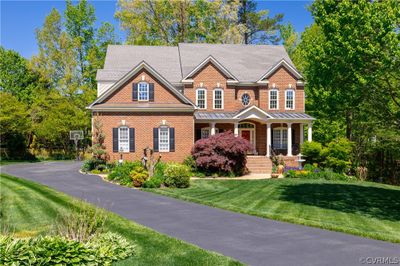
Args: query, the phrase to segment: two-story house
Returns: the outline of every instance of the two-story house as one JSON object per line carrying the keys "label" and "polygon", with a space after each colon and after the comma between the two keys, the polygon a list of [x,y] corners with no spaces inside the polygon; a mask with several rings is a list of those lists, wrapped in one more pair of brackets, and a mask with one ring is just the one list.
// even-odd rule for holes
{"label": "two-story house", "polygon": [[183,43],[176,46],[146,46],[112,45],[108,47],[104,68],[97,71],[98,91],[98,98],[88,107],[92,112],[94,119],[98,119],[102,122],[105,135],[105,144],[111,160],[118,160],[121,155],[127,160],[137,160],[142,158],[144,149],[151,146],[156,153],[161,153],[164,161],[181,161],[188,156],[195,141],[223,131],[230,130],[236,135],[249,140],[253,147],[252,154],[267,160],[273,151],[285,155],[285,160],[290,164],[294,164],[295,157],[304,138],[304,125],[307,125],[309,142],[312,138],[312,124],[313,118],[305,113],[304,98],[304,83],[303,78],[293,65],[283,46],[267,45],[191,44]]}

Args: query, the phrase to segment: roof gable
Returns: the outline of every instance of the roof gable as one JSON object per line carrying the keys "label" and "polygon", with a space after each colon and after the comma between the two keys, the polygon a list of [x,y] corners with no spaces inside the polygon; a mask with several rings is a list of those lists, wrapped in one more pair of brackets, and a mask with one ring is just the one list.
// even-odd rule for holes
{"label": "roof gable", "polygon": [[226,68],[211,55],[210,55],[206,58],[199,64],[181,80],[184,82],[187,81],[192,77],[202,70],[203,67],[210,63],[213,65],[220,71],[228,78],[233,81],[238,81],[236,77]]}
{"label": "roof gable", "polygon": [[183,103],[191,105],[194,107],[196,106],[185,96],[181,93],[167,80],[161,75],[157,71],[144,61],[143,61],[137,65],[133,68],[115,83],[106,91],[98,98],[91,104],[87,107],[90,109],[96,104],[101,103],[105,100],[116,91],[122,87],[127,82],[142,70],[145,70],[152,75],[162,84],[174,95]]}
{"label": "roof gable", "polygon": [[298,79],[302,79],[303,78],[301,74],[289,63],[284,59],[282,58],[279,62],[274,65],[265,73],[258,79],[257,83],[263,83],[264,80],[269,78],[273,73],[281,67],[284,67],[290,73],[295,77]]}
{"label": "roof gable", "polygon": [[264,120],[270,118],[272,118],[273,117],[258,107],[254,105],[253,105],[249,107],[244,109],[236,114],[233,118],[240,119],[240,120],[249,119],[254,119],[263,121]]}

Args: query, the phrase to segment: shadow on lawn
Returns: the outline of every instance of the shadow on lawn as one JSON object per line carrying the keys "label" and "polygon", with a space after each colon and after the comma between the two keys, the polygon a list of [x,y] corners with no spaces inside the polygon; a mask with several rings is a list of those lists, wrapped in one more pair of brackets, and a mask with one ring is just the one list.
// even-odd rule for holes
{"label": "shadow on lawn", "polygon": [[280,199],[291,202],[303,204],[350,213],[359,214],[368,217],[393,221],[400,221],[400,190],[389,189],[374,187],[368,187],[350,184],[300,184],[296,185],[286,186],[282,189]]}

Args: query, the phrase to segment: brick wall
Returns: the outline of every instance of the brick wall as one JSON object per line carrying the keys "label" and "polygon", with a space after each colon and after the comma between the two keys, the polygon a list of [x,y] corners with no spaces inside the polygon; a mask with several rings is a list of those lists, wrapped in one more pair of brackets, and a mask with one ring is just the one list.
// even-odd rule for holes
{"label": "brick wall", "polygon": [[[258,107],[267,111],[292,112],[304,112],[304,87],[296,85],[296,78],[292,75],[286,69],[282,67],[275,71],[269,79],[269,86],[248,86],[244,87],[228,86],[226,83],[227,79],[213,64],[209,63],[193,77],[193,85],[185,85],[184,94],[194,103],[196,103],[196,88],[205,88],[207,91],[207,109],[201,110],[213,112],[218,111],[236,111],[245,108],[242,103],[241,99],[242,95],[246,93],[250,95],[251,100],[249,105],[255,105]],[[224,91],[224,109],[213,109],[213,91],[217,86],[218,83]],[[269,110],[269,89],[272,89],[273,84],[275,84],[275,88],[279,90],[279,110]],[[285,90],[289,88],[289,84],[291,84],[293,90],[295,90],[295,110],[285,110]]]}
{"label": "brick wall", "polygon": [[153,128],[159,127],[164,119],[167,125],[175,128],[175,152],[156,152],[157,158],[160,153],[163,161],[169,161],[182,162],[185,157],[189,155],[194,141],[194,122],[192,113],[130,113],[104,113],[94,114],[95,119],[99,119],[102,123],[104,132],[106,136],[105,141],[105,145],[111,161],[119,160],[119,153],[114,153],[112,147],[112,129],[122,125],[122,120],[125,120],[126,126],[135,128],[135,153],[123,153],[123,159],[128,160],[138,160],[142,158],[144,148],[148,146],[152,148],[153,146]]}
{"label": "brick wall", "polygon": [[154,83],[154,103],[181,103],[181,100],[176,97],[171,91],[162,84],[156,80],[156,78],[146,71],[142,70],[131,79],[130,81],[123,85],[123,87],[116,91],[105,100],[102,102],[113,103],[144,103],[141,101],[132,101],[132,83],[138,83],[144,81],[150,83]]}

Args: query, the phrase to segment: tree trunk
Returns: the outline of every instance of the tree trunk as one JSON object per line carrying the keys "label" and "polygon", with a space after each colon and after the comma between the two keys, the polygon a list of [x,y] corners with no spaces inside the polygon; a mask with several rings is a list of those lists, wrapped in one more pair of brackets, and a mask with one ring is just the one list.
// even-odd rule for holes
{"label": "tree trunk", "polygon": [[346,112],[346,136],[351,142],[353,138],[352,133],[352,110],[351,112],[350,110]]}

